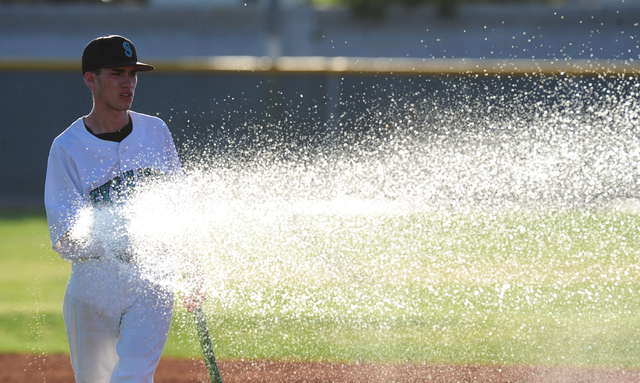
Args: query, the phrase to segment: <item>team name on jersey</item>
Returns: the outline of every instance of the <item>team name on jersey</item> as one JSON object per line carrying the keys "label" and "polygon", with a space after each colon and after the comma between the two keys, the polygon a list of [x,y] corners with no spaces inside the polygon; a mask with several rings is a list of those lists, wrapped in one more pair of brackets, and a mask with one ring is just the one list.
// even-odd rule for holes
{"label": "team name on jersey", "polygon": [[147,182],[167,178],[169,174],[160,170],[148,168],[143,169],[131,170],[125,172],[120,176],[115,177],[104,184],[92,190],[89,194],[91,202],[94,206],[101,203],[112,203],[122,199],[125,194],[132,194],[135,190],[136,182]]}

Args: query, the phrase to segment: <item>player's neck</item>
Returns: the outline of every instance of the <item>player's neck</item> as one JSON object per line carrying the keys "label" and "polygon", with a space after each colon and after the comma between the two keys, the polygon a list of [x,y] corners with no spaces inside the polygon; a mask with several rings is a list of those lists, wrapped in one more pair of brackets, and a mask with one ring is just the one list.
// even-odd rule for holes
{"label": "player's neck", "polygon": [[101,113],[94,108],[89,115],[84,118],[84,123],[94,134],[111,133],[119,131],[129,123],[129,116],[128,111],[112,111],[109,113]]}

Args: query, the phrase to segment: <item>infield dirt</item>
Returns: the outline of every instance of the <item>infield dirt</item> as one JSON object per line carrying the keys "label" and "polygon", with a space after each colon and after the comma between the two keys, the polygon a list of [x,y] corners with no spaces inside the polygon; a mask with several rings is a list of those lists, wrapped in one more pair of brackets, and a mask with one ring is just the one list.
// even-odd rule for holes
{"label": "infield dirt", "polygon": [[[377,382],[392,383],[428,382],[451,383],[455,382],[530,383],[629,383],[640,382],[640,370],[550,367],[500,366],[389,365],[288,362],[264,361],[218,361],[224,383],[268,382],[289,383],[370,383]],[[73,381],[73,375],[68,355],[46,355],[40,356],[9,354],[0,356],[0,383],[29,382],[68,383]],[[204,361],[192,360],[161,359],[154,378],[156,383],[209,382]]]}

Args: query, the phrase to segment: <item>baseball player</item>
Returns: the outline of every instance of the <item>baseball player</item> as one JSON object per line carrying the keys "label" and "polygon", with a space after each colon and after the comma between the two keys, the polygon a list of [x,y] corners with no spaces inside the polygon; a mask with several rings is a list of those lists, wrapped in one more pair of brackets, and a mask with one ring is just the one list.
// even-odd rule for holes
{"label": "baseball player", "polygon": [[[173,310],[173,293],[160,288],[133,267],[126,267],[135,257],[126,243],[119,245],[101,243],[97,234],[81,241],[71,234],[82,212],[105,208],[114,209],[126,204],[127,199],[141,181],[182,176],[182,170],[170,132],[162,119],[130,111],[139,72],[151,71],[155,67],[138,61],[135,47],[131,41],[121,36],[111,35],[92,40],[85,48],[82,57],[82,72],[93,97],[93,108],[88,115],[78,119],[54,140],[49,154],[45,188],[45,204],[53,249],[73,265],[65,294],[63,310],[71,360],[77,382],[151,382],[167,338]],[[204,298],[202,294],[185,298],[185,306],[189,310],[199,306]]]}

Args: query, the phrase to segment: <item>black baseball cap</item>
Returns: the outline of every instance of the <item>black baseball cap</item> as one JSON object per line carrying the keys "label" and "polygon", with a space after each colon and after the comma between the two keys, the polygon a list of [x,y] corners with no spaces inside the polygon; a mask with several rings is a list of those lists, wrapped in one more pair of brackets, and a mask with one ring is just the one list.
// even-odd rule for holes
{"label": "black baseball cap", "polygon": [[111,68],[135,65],[139,71],[151,71],[156,68],[148,64],[137,61],[137,54],[133,43],[127,38],[117,35],[110,35],[97,38],[91,41],[85,48],[82,57],[82,70],[83,74],[100,68]]}

